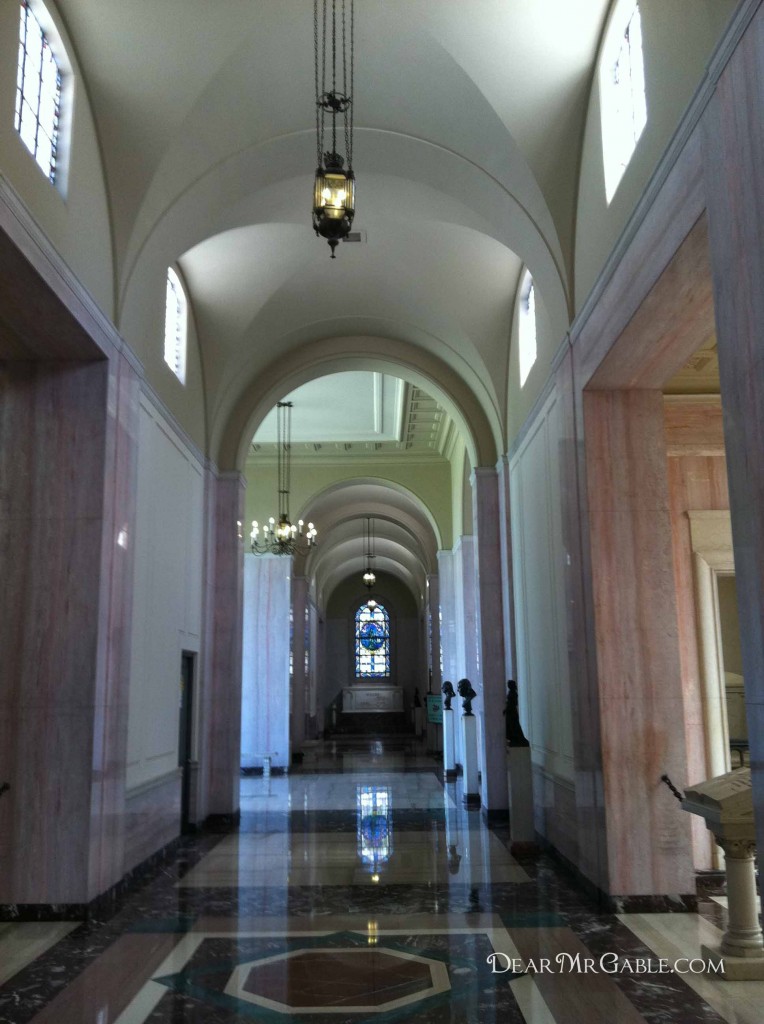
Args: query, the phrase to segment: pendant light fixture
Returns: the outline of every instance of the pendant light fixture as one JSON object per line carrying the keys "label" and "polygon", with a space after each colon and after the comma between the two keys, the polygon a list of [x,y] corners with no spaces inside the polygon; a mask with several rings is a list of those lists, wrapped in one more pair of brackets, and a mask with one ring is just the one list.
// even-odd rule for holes
{"label": "pendant light fixture", "polygon": [[[350,232],[355,210],[355,180],[353,169],[354,0],[314,0],[314,43],[317,167],[314,186],[313,225],[316,234],[327,239],[334,260],[336,247]],[[330,133],[330,149],[324,150],[327,128]]]}
{"label": "pendant light fixture", "polygon": [[253,519],[250,537],[250,545],[253,554],[291,555],[304,553],[316,544],[317,530],[312,522],[307,523],[307,532],[303,520],[294,525],[289,520],[289,505],[291,474],[291,416],[293,404],[289,402],[279,402],[276,407],[277,413],[277,427],[278,521],[273,517],[262,527],[262,531],[257,521]]}

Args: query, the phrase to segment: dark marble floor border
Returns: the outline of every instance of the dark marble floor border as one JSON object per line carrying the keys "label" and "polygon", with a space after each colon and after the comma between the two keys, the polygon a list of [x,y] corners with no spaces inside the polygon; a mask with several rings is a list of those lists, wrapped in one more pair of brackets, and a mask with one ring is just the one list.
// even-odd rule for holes
{"label": "dark marble floor border", "polygon": [[573,882],[595,902],[600,912],[612,914],[643,913],[689,913],[696,912],[698,908],[698,898],[696,894],[655,894],[651,895],[639,894],[609,894],[597,886],[572,862],[541,834],[537,832],[537,838],[540,849],[559,865],[570,877]]}

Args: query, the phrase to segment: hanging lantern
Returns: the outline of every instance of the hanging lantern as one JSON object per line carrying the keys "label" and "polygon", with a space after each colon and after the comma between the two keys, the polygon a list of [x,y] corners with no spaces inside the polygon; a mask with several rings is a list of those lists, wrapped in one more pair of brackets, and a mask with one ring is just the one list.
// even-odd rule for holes
{"label": "hanging lantern", "polygon": [[[333,259],[338,242],[347,237],[351,229],[355,210],[355,179],[352,166],[353,118],[354,0],[314,0],[314,39],[317,165],[314,188],[313,225],[316,234],[327,239]],[[327,116],[331,121],[331,148],[324,151]],[[338,117],[344,145],[344,156],[340,154],[338,142]],[[349,58],[348,62],[346,10],[349,5]],[[341,34],[338,48],[338,3]],[[331,77],[331,87],[327,88],[328,73]],[[329,48],[329,67],[327,67],[327,44]],[[341,75],[341,90],[337,76]]]}

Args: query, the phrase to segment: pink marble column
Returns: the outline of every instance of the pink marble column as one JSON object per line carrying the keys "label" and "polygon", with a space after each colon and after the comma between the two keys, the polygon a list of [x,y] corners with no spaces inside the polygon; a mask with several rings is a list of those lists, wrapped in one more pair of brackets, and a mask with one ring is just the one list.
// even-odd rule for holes
{"label": "pink marble column", "polygon": [[719,80],[715,94],[703,119],[706,189],[729,486],[754,801],[760,871],[764,865],[764,645],[761,638],[764,619],[764,344],[761,337],[764,320],[764,208],[761,201],[764,194],[764,77],[761,70],[764,51],[764,8],[760,6]]}
{"label": "pink marble column", "polygon": [[511,525],[510,477],[508,456],[502,455],[497,464],[499,503],[499,523],[502,579],[502,602],[505,644],[505,674],[507,679],[516,679],[516,662],[514,600],[514,586],[512,556]]}
{"label": "pink marble column", "polygon": [[479,704],[484,747],[482,761],[481,802],[488,815],[505,813],[508,809],[505,732],[503,712],[505,704],[505,660],[502,593],[502,566],[499,524],[499,494],[497,473],[494,468],[478,467],[472,473],[473,523],[475,542],[474,559],[475,599],[477,618],[478,682]]}
{"label": "pink marble column", "polygon": [[596,648],[607,843],[609,890],[614,895],[695,894],[689,815],[683,815],[661,777],[666,772],[680,789],[688,783],[683,723],[684,709],[673,569],[672,542],[662,395],[660,391],[585,392],[583,398],[585,428],[588,518]]}
{"label": "pink marble column", "polygon": [[87,362],[5,363],[0,371],[0,554],[4,581],[0,593],[0,647],[4,657],[0,678],[0,778],[12,787],[0,803],[0,903],[37,904],[84,904],[122,877],[124,852],[124,784],[130,640],[137,441],[138,378],[132,366],[114,350],[111,359]]}
{"label": "pink marble column", "polygon": [[438,574],[429,574],[427,578],[427,609],[430,621],[430,637],[429,664],[432,675],[432,690],[435,694],[440,692],[442,683],[441,668],[440,610],[439,579]]}
{"label": "pink marble column", "polygon": [[290,725],[290,747],[293,758],[296,753],[300,757],[305,739],[306,691],[308,681],[305,670],[305,661],[306,651],[310,651],[309,618],[307,620],[309,582],[304,576],[292,576],[292,613],[293,617],[292,660],[293,668]]}
{"label": "pink marble column", "polygon": [[206,593],[207,605],[205,630],[207,643],[206,676],[202,683],[202,698],[206,736],[204,773],[206,777],[206,813],[217,816],[237,816],[239,808],[241,725],[243,567],[243,551],[237,524],[243,520],[245,480],[239,472],[229,472],[209,477],[212,492],[209,505]]}

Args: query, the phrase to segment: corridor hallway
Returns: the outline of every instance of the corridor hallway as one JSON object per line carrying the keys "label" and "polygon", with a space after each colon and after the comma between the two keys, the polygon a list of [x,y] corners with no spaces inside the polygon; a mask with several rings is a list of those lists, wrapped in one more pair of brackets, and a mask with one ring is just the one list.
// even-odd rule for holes
{"label": "corridor hallway", "polygon": [[[87,924],[0,924],[0,1021],[4,1024],[232,1024],[243,1021],[432,1022],[563,1024],[620,1024],[724,1021],[761,1024],[764,983],[723,983],[690,973],[638,974],[639,964],[699,956],[700,942],[718,940],[724,921],[724,898],[702,900],[699,913],[613,915],[602,911],[555,862],[545,856],[519,862],[510,855],[508,829],[486,827],[479,812],[462,809],[460,784],[443,786],[438,763],[410,739],[372,740],[357,738],[310,746],[302,768],[290,775],[242,779],[240,828],[222,835],[205,833],[181,841],[171,862],[129,893],[115,915]],[[583,975],[569,970],[577,955],[593,959],[597,969]],[[493,952],[503,954],[494,974],[488,959]]]}

